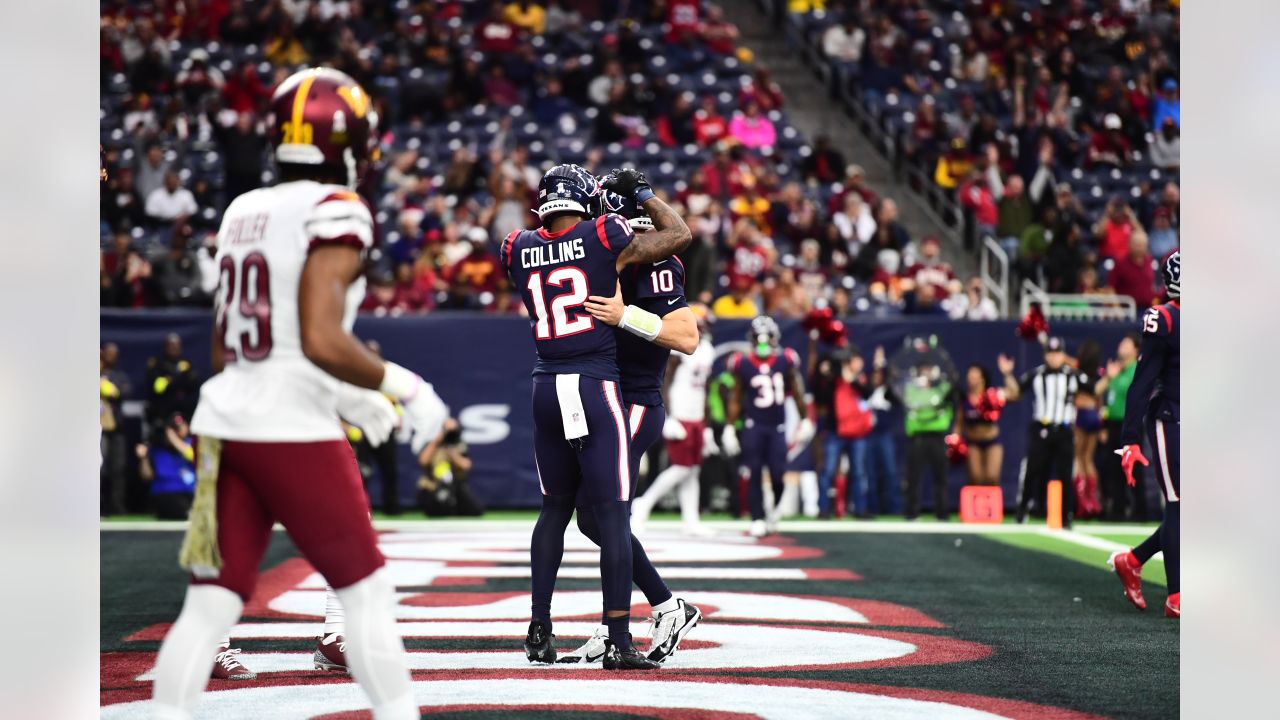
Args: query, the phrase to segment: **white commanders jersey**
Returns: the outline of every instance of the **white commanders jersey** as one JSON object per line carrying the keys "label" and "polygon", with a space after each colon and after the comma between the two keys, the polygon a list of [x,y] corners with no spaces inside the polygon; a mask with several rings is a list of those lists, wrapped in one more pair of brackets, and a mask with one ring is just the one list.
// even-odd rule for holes
{"label": "white commanders jersey", "polygon": [[[215,305],[215,332],[222,334],[225,368],[202,386],[199,402],[190,427],[194,434],[229,440],[297,442],[344,438],[336,408],[339,381],[309,361],[302,353],[298,300],[301,273],[311,248],[329,243],[348,244],[365,252],[373,243],[373,220],[361,197],[345,187],[299,180],[253,191],[237,197],[226,210],[218,236],[217,261],[220,273]],[[343,324],[350,331],[365,290],[362,277],[348,289]]]}
{"label": "white commanders jersey", "polygon": [[694,422],[704,420],[706,405],[706,387],[715,357],[715,351],[710,341],[702,341],[691,355],[672,353],[681,363],[675,368],[668,394],[668,414],[678,420]]}

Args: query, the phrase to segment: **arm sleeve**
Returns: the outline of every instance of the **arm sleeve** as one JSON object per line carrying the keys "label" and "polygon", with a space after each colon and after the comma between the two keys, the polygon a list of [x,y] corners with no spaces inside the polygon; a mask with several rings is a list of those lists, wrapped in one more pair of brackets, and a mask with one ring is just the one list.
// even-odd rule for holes
{"label": "arm sleeve", "polygon": [[684,292],[685,276],[684,267],[677,257],[673,257],[659,263],[645,267],[636,274],[635,300],[637,305],[648,311],[663,317],[677,309],[689,306]]}
{"label": "arm sleeve", "polygon": [[318,202],[303,224],[310,250],[321,246],[338,244],[352,246],[364,253],[373,245],[373,221],[370,211],[360,196],[350,191],[343,190],[330,193]]}
{"label": "arm sleeve", "polygon": [[615,257],[621,254],[632,241],[635,236],[627,221],[619,215],[610,213],[599,217],[595,222],[596,235],[601,245]]}
{"label": "arm sleeve", "polygon": [[1121,441],[1122,445],[1140,444],[1143,433],[1143,425],[1152,393],[1161,374],[1168,345],[1166,339],[1170,330],[1167,317],[1161,312],[1164,308],[1152,307],[1144,316],[1143,331],[1139,355],[1133,379],[1126,396],[1125,415],[1122,426]]}

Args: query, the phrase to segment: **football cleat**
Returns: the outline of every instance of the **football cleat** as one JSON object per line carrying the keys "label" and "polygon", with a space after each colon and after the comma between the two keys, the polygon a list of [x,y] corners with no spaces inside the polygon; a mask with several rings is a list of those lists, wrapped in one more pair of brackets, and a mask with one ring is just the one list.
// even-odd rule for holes
{"label": "football cleat", "polygon": [[696,523],[685,523],[682,529],[682,534],[687,537],[700,538],[709,538],[715,536],[715,531],[709,528],[700,522]]}
{"label": "football cleat", "polygon": [[649,658],[634,648],[621,652],[609,639],[605,640],[606,650],[603,660],[604,670],[656,670],[662,667],[660,663]]}
{"label": "football cleat", "polygon": [[542,621],[532,620],[529,626],[524,645],[527,658],[530,662],[549,663],[555,663],[557,655],[553,643],[555,636],[548,632],[546,625]]}
{"label": "football cleat", "polygon": [[606,626],[599,626],[588,640],[582,646],[570,653],[557,659],[556,663],[583,663],[587,664],[599,662],[604,658],[606,652],[608,639],[608,630]]}
{"label": "football cleat", "polygon": [[1180,592],[1169,595],[1166,601],[1164,609],[1164,614],[1166,618],[1180,619]]}
{"label": "football cleat", "polygon": [[1114,552],[1107,561],[1122,583],[1125,597],[1139,610],[1146,610],[1146,602],[1142,595],[1141,582],[1141,565],[1130,550]]}
{"label": "football cleat", "polygon": [[682,599],[678,599],[676,608],[651,618],[652,628],[650,635],[652,639],[648,659],[661,663],[674,654],[684,638],[698,623],[702,616],[700,609],[693,605],[687,603]]}
{"label": "football cleat", "polygon": [[240,649],[224,646],[215,656],[211,675],[211,679],[230,680],[253,680],[257,678],[257,674],[246,667],[239,660]]}
{"label": "football cleat", "polygon": [[345,660],[345,636],[335,632],[318,638],[315,650],[313,654],[313,662],[316,670],[336,672],[350,672]]}
{"label": "football cleat", "polygon": [[768,534],[767,526],[765,520],[753,520],[750,525],[748,533],[751,537],[760,538]]}

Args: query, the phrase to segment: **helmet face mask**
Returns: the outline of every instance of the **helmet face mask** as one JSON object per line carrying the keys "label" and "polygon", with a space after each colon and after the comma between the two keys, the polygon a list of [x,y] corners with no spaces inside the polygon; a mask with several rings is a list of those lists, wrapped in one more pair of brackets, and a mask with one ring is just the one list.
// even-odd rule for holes
{"label": "helmet face mask", "polygon": [[637,234],[650,231],[655,229],[653,221],[645,211],[637,206],[633,200],[629,200],[614,192],[602,189],[600,193],[594,210],[593,217],[598,217],[610,213],[619,215],[627,219],[630,228]]}
{"label": "helmet face mask", "polygon": [[[369,96],[357,82],[345,73],[329,68],[311,68],[297,72],[282,82],[273,95],[268,116],[274,159],[283,168],[291,168],[297,176],[341,177],[349,187],[355,187],[371,162],[377,159],[377,116]],[[308,172],[312,167],[319,172]]]}
{"label": "helmet face mask", "polygon": [[776,322],[768,316],[757,316],[751,323],[747,338],[752,345],[756,356],[760,358],[768,357],[776,350],[780,343],[780,330]]}

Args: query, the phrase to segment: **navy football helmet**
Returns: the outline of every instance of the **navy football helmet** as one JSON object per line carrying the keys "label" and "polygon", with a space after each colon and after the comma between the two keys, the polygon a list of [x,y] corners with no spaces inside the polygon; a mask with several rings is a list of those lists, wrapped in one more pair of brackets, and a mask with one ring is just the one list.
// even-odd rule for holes
{"label": "navy football helmet", "polygon": [[1162,266],[1162,274],[1164,282],[1168,295],[1173,298],[1180,298],[1180,250],[1172,253],[1165,261]]}
{"label": "navy football helmet", "polygon": [[588,217],[594,217],[594,210],[598,204],[598,197],[602,190],[596,178],[582,167],[574,164],[561,164],[553,167],[545,173],[539,184],[537,215],[545,223],[551,216],[562,213],[573,213]]}
{"label": "navy football helmet", "polygon": [[602,189],[598,199],[596,217],[610,213],[617,214],[625,218],[633,231],[638,232],[646,232],[654,229],[653,221],[646,212],[635,203],[634,199],[627,199],[617,193]]}
{"label": "navy football helmet", "polygon": [[780,344],[781,334],[779,326],[771,317],[763,315],[755,317],[752,321],[747,336],[748,341],[752,344],[757,357],[768,357]]}

